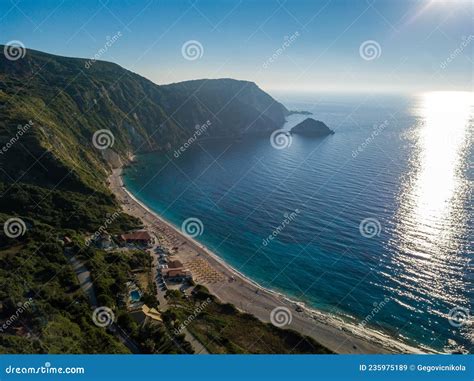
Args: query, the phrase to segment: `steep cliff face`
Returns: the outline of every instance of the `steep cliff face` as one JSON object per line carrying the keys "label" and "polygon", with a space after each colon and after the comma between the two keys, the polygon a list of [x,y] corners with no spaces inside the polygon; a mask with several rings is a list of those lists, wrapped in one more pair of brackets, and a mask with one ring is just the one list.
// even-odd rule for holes
{"label": "steep cliff face", "polygon": [[[284,106],[262,90],[253,82],[228,79],[219,79],[215,80],[204,79],[177,83],[161,87],[185,97],[191,94],[197,99],[210,111],[223,122],[215,121],[220,130],[220,134],[224,135],[231,131],[235,134],[244,134],[259,133],[271,131],[282,126],[289,112]],[[234,125],[227,125],[231,120]]]}
{"label": "steep cliff face", "polygon": [[[90,271],[98,305],[113,312],[116,322],[143,353],[191,353],[191,347],[181,338],[168,336],[165,326],[146,326],[138,328],[125,309],[122,296],[128,293],[126,282],[139,271],[148,279],[151,275],[151,260],[147,253],[139,251],[114,253],[89,245],[86,238],[106,228],[111,235],[138,228],[142,224],[134,217],[124,213],[107,187],[106,180],[110,166],[117,165],[134,153],[150,150],[172,150],[186,142],[196,132],[196,125],[207,126],[203,133],[210,138],[230,138],[251,134],[265,134],[282,126],[289,111],[252,83],[228,79],[191,81],[163,86],[158,86],[140,76],[111,63],[55,56],[28,49],[25,56],[13,62],[0,55],[0,222],[3,226],[0,238],[0,321],[5,322],[28,302],[19,319],[0,331],[0,353],[128,353],[129,349],[114,335],[96,322],[87,298],[68,259],[72,255]],[[330,353],[327,349],[310,339],[291,331],[284,331],[241,314],[242,322],[273,346],[271,351]],[[215,310],[209,322],[219,326],[230,317],[228,304],[225,310]],[[230,353],[245,351],[229,337],[227,349]]]}
{"label": "steep cliff face", "polygon": [[4,181],[25,181],[33,183],[55,184],[66,176],[62,185],[77,189],[81,182],[91,186],[97,185],[104,176],[103,153],[92,145],[94,132],[104,129],[109,130],[113,137],[113,150],[123,156],[133,151],[164,150],[179,146],[194,133],[196,125],[209,124],[205,132],[205,137],[228,138],[251,134],[265,134],[281,127],[289,111],[251,82],[228,79],[198,80],[160,86],[113,63],[98,61],[92,63],[84,59],[61,57],[27,49],[26,56],[13,62],[0,55],[0,144],[4,146],[16,133],[19,125],[23,126],[31,121],[34,125],[26,131],[19,144],[12,145],[8,153],[0,155],[0,165],[8,156],[15,157],[15,163],[5,161],[0,178]]}

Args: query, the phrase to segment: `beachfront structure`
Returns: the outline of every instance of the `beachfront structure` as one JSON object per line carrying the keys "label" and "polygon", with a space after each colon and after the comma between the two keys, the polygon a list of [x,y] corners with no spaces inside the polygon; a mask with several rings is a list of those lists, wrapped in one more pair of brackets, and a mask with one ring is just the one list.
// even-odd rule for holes
{"label": "beachfront structure", "polygon": [[150,246],[152,245],[154,241],[152,236],[146,231],[136,231],[134,232],[126,233],[119,236],[121,237],[119,237],[121,241],[126,243],[129,244],[136,244],[142,246]]}
{"label": "beachfront structure", "polygon": [[172,268],[162,269],[162,274],[164,278],[170,281],[177,282],[182,282],[186,280],[191,280],[192,276],[190,271],[181,267],[179,268]]}

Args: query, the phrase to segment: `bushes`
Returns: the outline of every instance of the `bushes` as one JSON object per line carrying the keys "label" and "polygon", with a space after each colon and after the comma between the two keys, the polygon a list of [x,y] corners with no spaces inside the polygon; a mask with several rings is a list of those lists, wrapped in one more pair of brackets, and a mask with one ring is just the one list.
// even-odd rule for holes
{"label": "bushes", "polygon": [[135,320],[128,313],[124,311],[121,311],[118,316],[117,321],[117,322],[122,329],[123,329],[133,337],[137,335],[139,331],[139,326]]}
{"label": "bushes", "polygon": [[[240,312],[230,303],[223,304],[216,298],[211,298],[212,302],[204,304],[202,300],[210,297],[206,288],[198,285],[193,292],[193,297],[189,302],[180,295],[170,294],[175,300],[170,300],[170,305],[174,304],[180,306],[168,309],[163,316],[168,325],[178,325],[186,320],[190,323],[185,327],[212,353],[331,353],[331,352],[311,338],[294,331],[282,329],[267,323],[262,322],[252,315]],[[204,306],[202,310],[197,311],[197,304]],[[193,319],[188,318],[193,315]]]}
{"label": "bushes", "polygon": [[[4,193],[0,200],[0,218],[2,222],[13,216],[19,217],[26,223],[27,229],[24,235],[13,239],[0,234],[0,300],[4,306],[0,311],[0,320],[5,321],[17,311],[17,303],[33,298],[33,307],[21,314],[20,319],[13,324],[1,335],[0,346],[0,353],[44,353],[49,351],[59,353],[123,353],[128,351],[115,337],[106,333],[104,329],[96,327],[91,318],[92,313],[73,271],[64,253],[64,248],[60,240],[66,234],[75,241],[69,251],[83,258],[95,258],[95,253],[93,249],[86,248],[79,242],[84,233],[98,228],[107,214],[116,209],[111,195],[98,194],[93,196],[59,189],[49,189],[29,184],[17,184],[13,185],[0,183],[0,192]],[[98,304],[114,306],[117,292],[121,290],[127,278],[127,271],[113,265],[110,269],[103,258],[95,261],[99,294]],[[136,220],[121,214],[115,222],[130,227],[136,226]],[[20,327],[26,326],[33,335],[27,339]],[[39,345],[35,336],[46,345]],[[113,225],[110,229],[120,229]],[[61,338],[64,333],[66,339]]]}
{"label": "bushes", "polygon": [[158,308],[159,303],[155,295],[151,294],[152,293],[145,292],[142,296],[141,301],[150,307]]}
{"label": "bushes", "polygon": [[[17,215],[33,224],[39,222],[64,231],[68,229],[81,232],[94,232],[104,223],[107,217],[120,210],[116,204],[111,194],[104,194],[99,192],[92,194],[86,194],[57,189],[48,189],[30,184],[14,184],[9,186],[0,182],[0,212]],[[135,228],[141,225],[139,220],[121,212],[108,228],[109,232],[116,233]]]}

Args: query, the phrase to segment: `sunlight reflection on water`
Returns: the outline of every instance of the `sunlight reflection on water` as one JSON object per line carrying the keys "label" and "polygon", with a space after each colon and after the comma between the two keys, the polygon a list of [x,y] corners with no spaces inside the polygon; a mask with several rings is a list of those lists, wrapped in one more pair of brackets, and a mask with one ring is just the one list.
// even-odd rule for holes
{"label": "sunlight reflection on water", "polygon": [[[448,317],[449,307],[470,306],[470,302],[460,290],[467,285],[458,275],[465,272],[469,265],[467,242],[472,228],[466,206],[470,201],[470,181],[468,175],[472,134],[472,122],[474,102],[474,94],[465,92],[433,92],[421,95],[418,105],[413,109],[419,119],[407,139],[414,147],[410,162],[410,169],[403,179],[399,199],[399,207],[395,217],[395,234],[389,245],[394,246],[396,254],[392,259],[398,270],[395,280],[406,290],[402,293],[414,301],[429,304],[428,311],[439,317]],[[446,305],[432,302],[441,299]]]}

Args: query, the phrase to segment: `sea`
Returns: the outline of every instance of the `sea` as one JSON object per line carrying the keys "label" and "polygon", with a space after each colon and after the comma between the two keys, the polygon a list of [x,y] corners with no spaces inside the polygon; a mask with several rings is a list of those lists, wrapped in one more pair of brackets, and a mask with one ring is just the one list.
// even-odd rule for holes
{"label": "sea", "polygon": [[[206,139],[204,134],[194,134],[179,147],[173,147],[168,154],[155,152],[139,155],[136,163],[124,171],[125,186],[141,201],[174,225],[192,236],[237,270],[264,287],[283,294],[312,308],[427,351],[454,353],[473,352],[474,335],[473,206],[471,199],[474,174],[473,122],[474,116],[474,92],[428,92],[415,94],[382,94],[288,93],[272,94],[289,109],[312,113],[290,115],[283,129],[270,136],[225,140]],[[333,135],[320,138],[291,135],[286,131],[308,117],[323,121],[334,131]]]}

